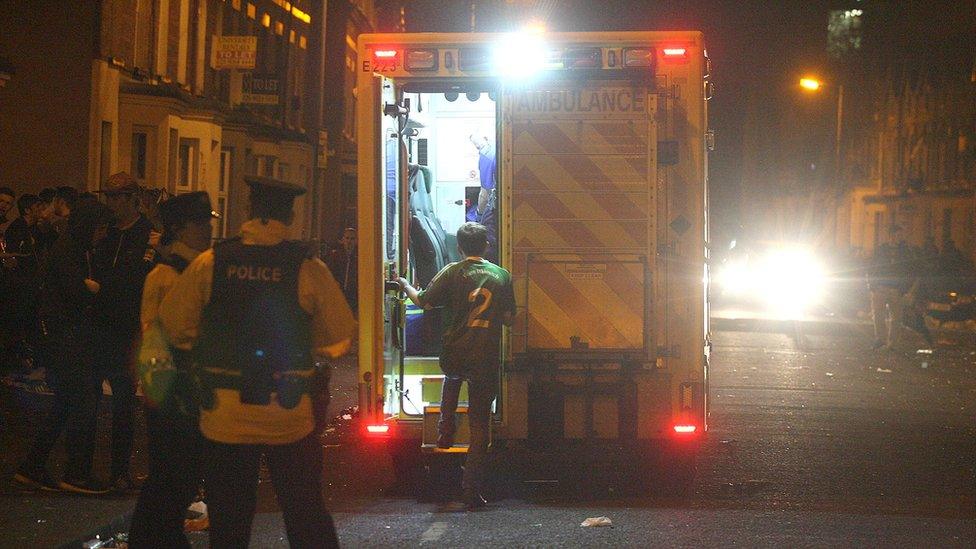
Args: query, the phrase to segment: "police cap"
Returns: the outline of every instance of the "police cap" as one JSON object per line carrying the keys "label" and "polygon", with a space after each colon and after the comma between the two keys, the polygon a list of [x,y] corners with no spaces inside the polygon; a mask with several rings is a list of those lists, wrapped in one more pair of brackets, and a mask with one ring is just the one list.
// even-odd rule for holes
{"label": "police cap", "polygon": [[245,176],[245,181],[250,188],[252,199],[259,196],[263,199],[269,199],[279,201],[285,200],[290,201],[306,192],[306,189],[297,185],[276,179],[266,177],[254,176]]}
{"label": "police cap", "polygon": [[212,218],[219,218],[220,216],[217,212],[213,211],[208,193],[204,191],[196,191],[175,196],[159,204],[159,214],[164,226],[180,225],[186,222],[206,221]]}

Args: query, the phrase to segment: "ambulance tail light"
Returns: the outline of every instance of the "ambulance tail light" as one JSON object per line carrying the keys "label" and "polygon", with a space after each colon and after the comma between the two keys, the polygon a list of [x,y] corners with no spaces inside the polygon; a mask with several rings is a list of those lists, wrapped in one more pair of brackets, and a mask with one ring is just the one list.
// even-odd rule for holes
{"label": "ambulance tail light", "polygon": [[681,436],[689,436],[694,435],[697,431],[697,426],[693,424],[680,423],[674,425],[673,429],[676,435]]}
{"label": "ambulance tail light", "polygon": [[622,55],[623,67],[629,68],[652,67],[654,62],[654,50],[651,48],[623,48]]}
{"label": "ambulance tail light", "polygon": [[372,70],[376,72],[391,72],[395,71],[399,68],[401,53],[398,49],[388,46],[381,46],[372,50],[371,59],[372,57]]}
{"label": "ambulance tail light", "polygon": [[388,438],[391,434],[391,429],[390,424],[367,424],[365,427],[365,433],[368,438]]}
{"label": "ambulance tail light", "polygon": [[686,62],[688,59],[688,49],[683,46],[665,46],[660,51],[660,58],[665,62]]}
{"label": "ambulance tail light", "polygon": [[404,64],[406,69],[412,71],[434,71],[438,69],[438,50],[434,49],[414,49],[405,51]]}

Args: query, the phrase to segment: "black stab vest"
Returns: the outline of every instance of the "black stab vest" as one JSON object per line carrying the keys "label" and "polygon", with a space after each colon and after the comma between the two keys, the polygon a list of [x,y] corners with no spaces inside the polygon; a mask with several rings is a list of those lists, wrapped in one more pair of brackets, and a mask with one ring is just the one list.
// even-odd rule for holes
{"label": "black stab vest", "polygon": [[310,317],[300,306],[298,298],[298,273],[309,248],[303,243],[286,241],[274,246],[246,245],[236,238],[214,246],[215,261],[210,301],[204,309],[199,339],[194,348],[195,362],[200,368],[201,381],[206,391],[221,388],[238,390],[242,404],[269,405],[272,393],[276,393],[279,404],[285,408],[293,408],[308,390],[309,375],[314,366],[311,350]]}

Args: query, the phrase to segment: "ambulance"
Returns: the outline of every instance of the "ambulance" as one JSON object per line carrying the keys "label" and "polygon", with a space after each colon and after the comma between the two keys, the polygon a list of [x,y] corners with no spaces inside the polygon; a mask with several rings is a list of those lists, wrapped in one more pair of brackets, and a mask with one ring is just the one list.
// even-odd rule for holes
{"label": "ambulance", "polygon": [[[431,450],[441,385],[439,311],[414,309],[393,281],[400,275],[423,288],[438,270],[459,259],[454,233],[465,220],[482,219],[490,228],[493,260],[512,272],[517,308],[515,323],[504,332],[492,426],[493,445],[642,446],[663,442],[696,444],[707,431],[709,350],[707,244],[707,158],[712,135],[707,122],[709,64],[701,33],[690,31],[481,34],[367,34],[359,37],[356,94],[358,159],[359,290],[359,419],[363,436]],[[462,431],[457,446],[447,451],[464,451]]]}

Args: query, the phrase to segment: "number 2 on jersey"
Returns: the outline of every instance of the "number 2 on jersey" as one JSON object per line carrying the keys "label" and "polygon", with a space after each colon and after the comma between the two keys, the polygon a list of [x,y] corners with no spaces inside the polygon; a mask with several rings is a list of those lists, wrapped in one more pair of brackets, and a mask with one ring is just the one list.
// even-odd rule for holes
{"label": "number 2 on jersey", "polygon": [[473,304],[478,302],[479,295],[485,300],[469,311],[467,327],[490,328],[490,320],[481,317],[489,308],[492,298],[492,292],[486,288],[482,287],[474,290],[468,295],[468,301]]}

